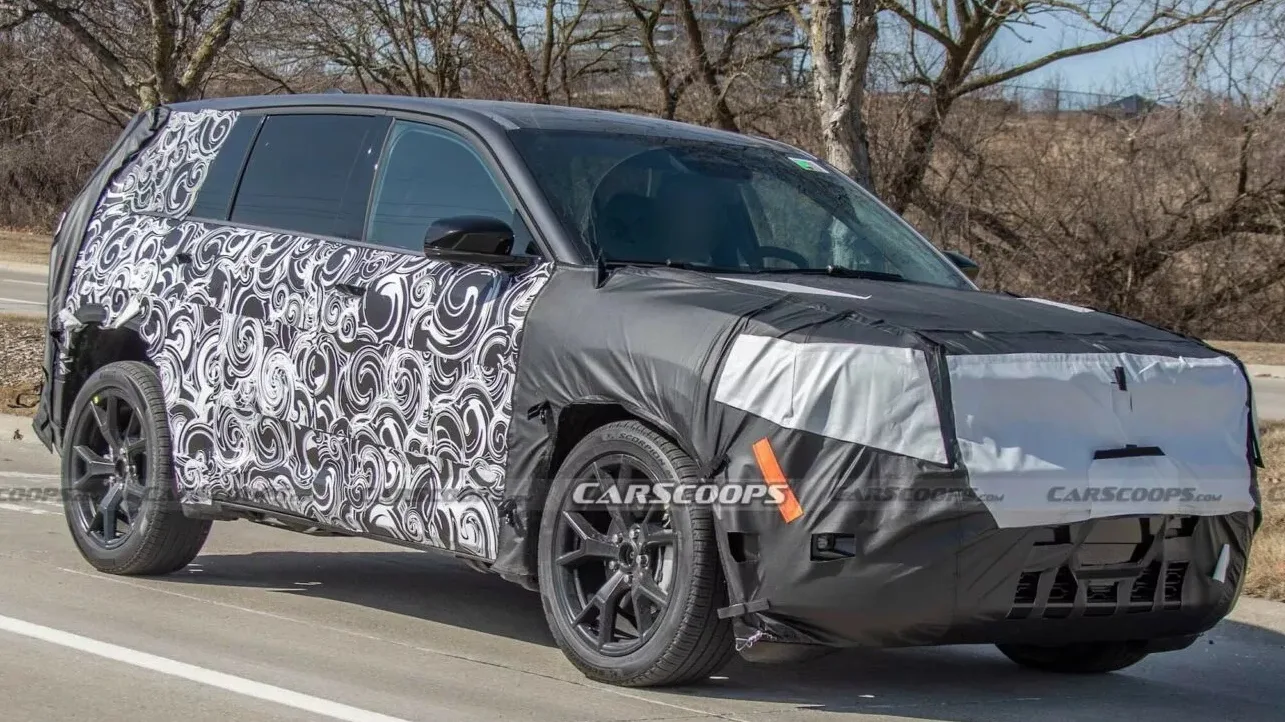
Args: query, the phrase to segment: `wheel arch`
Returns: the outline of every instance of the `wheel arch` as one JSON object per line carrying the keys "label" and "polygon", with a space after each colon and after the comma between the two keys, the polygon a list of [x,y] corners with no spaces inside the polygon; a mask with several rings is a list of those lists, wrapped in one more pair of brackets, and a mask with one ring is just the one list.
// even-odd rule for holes
{"label": "wheel arch", "polygon": [[[579,400],[564,406],[557,411],[557,419],[550,430],[551,444],[546,466],[550,478],[557,473],[569,453],[578,443],[595,430],[610,423],[621,421],[637,421],[651,427],[679,447],[701,466],[702,460],[688,442],[684,441],[672,424],[630,404],[616,400],[599,398]],[[547,494],[547,484],[544,490]]]}
{"label": "wheel arch", "polygon": [[77,316],[86,323],[69,333],[67,341],[67,372],[64,378],[60,402],[64,428],[70,417],[72,405],[84,384],[95,371],[111,363],[122,361],[137,361],[155,367],[150,357],[148,343],[142,338],[136,321],[113,327],[102,326],[103,314],[97,313],[90,307]]}
{"label": "wheel arch", "polygon": [[554,410],[543,404],[548,435],[547,450],[539,468],[544,472],[531,481],[528,495],[524,500],[528,509],[534,512],[524,515],[524,528],[505,555],[522,560],[523,574],[500,573],[503,577],[530,589],[535,589],[534,577],[537,566],[537,551],[541,522],[541,513],[555,477],[572,449],[592,432],[608,424],[623,421],[636,421],[649,427],[676,445],[691,457],[699,468],[705,468],[704,461],[695,451],[690,443],[677,433],[673,424],[624,401],[608,397],[597,396],[581,398]]}

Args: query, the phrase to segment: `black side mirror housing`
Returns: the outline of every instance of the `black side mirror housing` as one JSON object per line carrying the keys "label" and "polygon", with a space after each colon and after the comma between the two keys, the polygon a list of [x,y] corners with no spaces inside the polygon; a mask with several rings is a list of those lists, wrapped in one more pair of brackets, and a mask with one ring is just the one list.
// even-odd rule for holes
{"label": "black side mirror housing", "polygon": [[511,255],[514,243],[514,232],[509,224],[497,218],[485,216],[455,216],[436,220],[427,229],[424,239],[424,252],[428,257],[479,256],[492,256],[507,257]]}
{"label": "black side mirror housing", "polygon": [[980,272],[980,268],[979,264],[959,252],[947,250],[943,252],[964,274],[969,279],[975,281]]}

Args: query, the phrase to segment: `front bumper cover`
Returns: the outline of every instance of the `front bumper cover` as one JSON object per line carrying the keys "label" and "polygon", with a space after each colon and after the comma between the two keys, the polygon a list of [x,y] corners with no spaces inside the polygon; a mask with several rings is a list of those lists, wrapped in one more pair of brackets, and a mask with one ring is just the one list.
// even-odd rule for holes
{"label": "front bumper cover", "polygon": [[730,568],[749,600],[725,613],[752,629],[764,631],[768,640],[842,646],[898,646],[981,643],[1065,644],[1075,642],[1183,637],[1206,631],[1230,611],[1239,592],[1254,521],[1251,512],[1217,516],[1130,516],[1035,528],[985,528],[974,515],[902,528],[895,544],[879,547],[856,541],[863,530],[867,541],[879,532],[851,527],[851,534],[817,531],[818,525],[779,525],[774,533],[729,532]]}

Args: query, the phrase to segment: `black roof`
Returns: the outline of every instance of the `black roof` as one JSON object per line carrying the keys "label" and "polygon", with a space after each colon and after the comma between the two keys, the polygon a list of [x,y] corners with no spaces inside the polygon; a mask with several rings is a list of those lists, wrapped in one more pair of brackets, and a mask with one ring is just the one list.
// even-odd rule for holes
{"label": "black roof", "polygon": [[168,106],[176,110],[192,111],[205,109],[236,110],[313,107],[321,106],[382,109],[427,114],[453,119],[471,125],[484,122],[496,126],[498,130],[534,129],[553,130],[578,130],[637,134],[750,145],[765,145],[779,149],[790,148],[784,144],[767,139],[708,128],[691,124],[623,113],[574,107],[487,100],[471,100],[364,94],[327,93],[291,95],[239,96],[187,102]]}

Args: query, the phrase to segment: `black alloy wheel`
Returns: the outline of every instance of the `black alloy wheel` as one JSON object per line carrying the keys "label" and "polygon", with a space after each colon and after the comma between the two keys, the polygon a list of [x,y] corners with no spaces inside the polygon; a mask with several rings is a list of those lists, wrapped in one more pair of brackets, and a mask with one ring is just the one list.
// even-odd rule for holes
{"label": "black alloy wheel", "polygon": [[571,662],[591,679],[618,685],[641,687],[680,684],[702,680],[724,666],[735,653],[731,621],[717,617],[717,609],[728,604],[712,510],[703,504],[661,503],[664,497],[653,492],[656,483],[700,483],[698,465],[664,434],[638,421],[613,422],[588,432],[563,460],[544,502],[538,537],[539,590],[553,638]]}
{"label": "black alloy wheel", "polygon": [[208,534],[211,521],[187,517],[179,504],[167,412],[160,380],[154,368],[138,361],[121,361],[102,366],[86,380],[73,402],[62,445],[62,486],[64,510],[70,532],[83,557],[99,571],[117,574],[165,574],[184,567],[198,554]]}
{"label": "black alloy wheel", "polygon": [[108,387],[100,390],[90,398],[71,433],[70,481],[73,493],[71,508],[74,521],[91,540],[105,549],[112,549],[124,543],[142,520],[142,507],[147,490],[146,485],[148,462],[141,416],[121,389]]}
{"label": "black alloy wheel", "polygon": [[668,511],[658,505],[642,506],[610,502],[613,489],[642,488],[649,480],[636,461],[622,453],[594,460],[586,471],[598,484],[602,508],[563,509],[558,518],[555,593],[560,595],[560,605],[572,613],[572,624],[585,641],[601,654],[612,656],[627,655],[638,650],[655,633],[657,622],[669,605],[674,572],[675,536]]}

